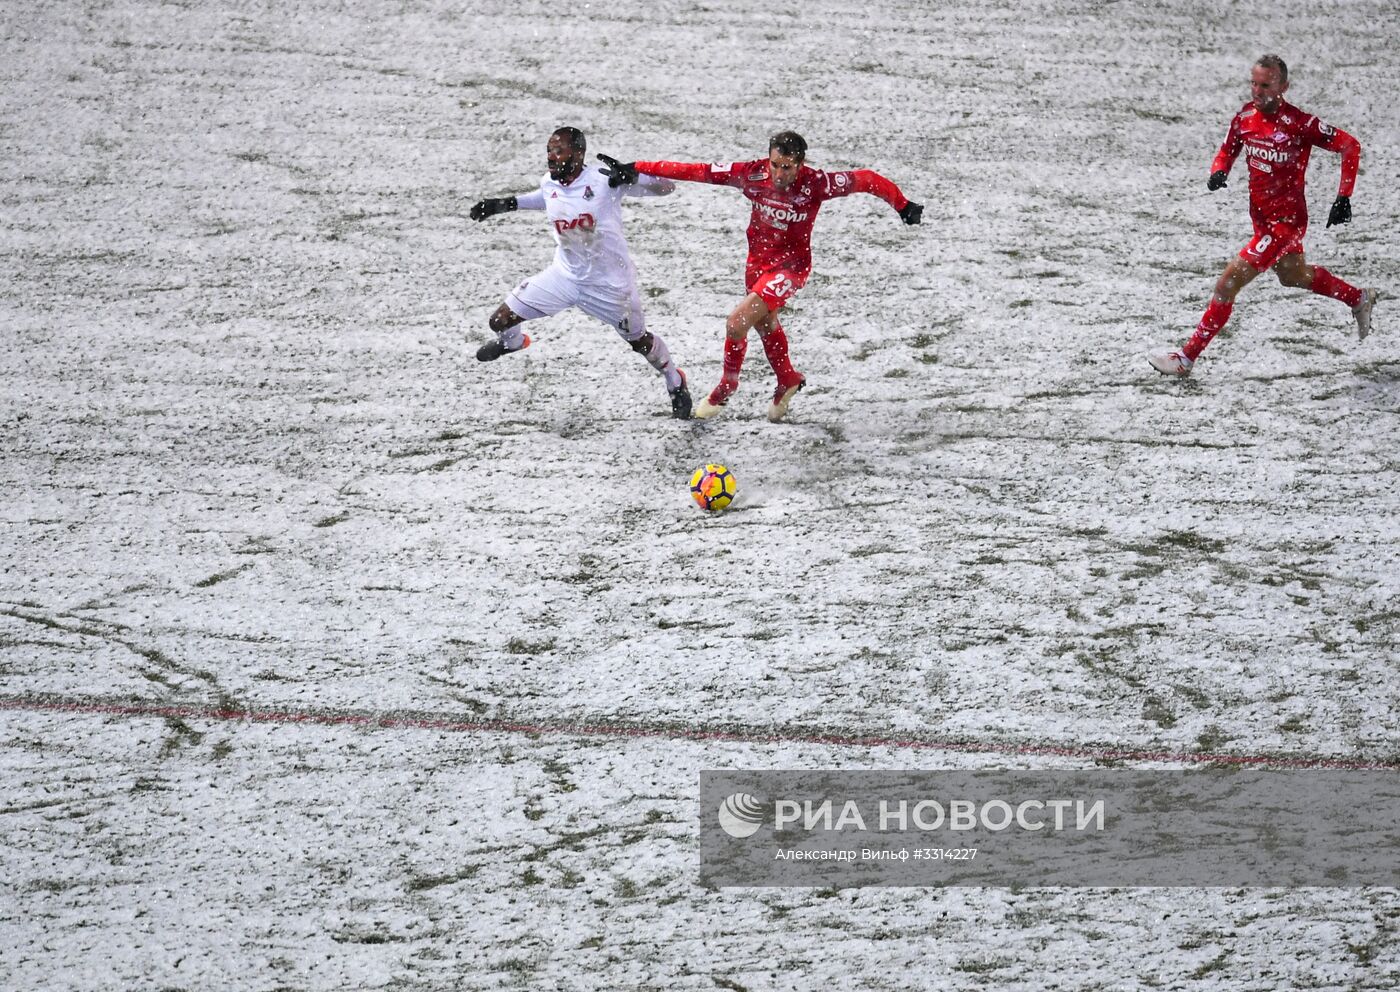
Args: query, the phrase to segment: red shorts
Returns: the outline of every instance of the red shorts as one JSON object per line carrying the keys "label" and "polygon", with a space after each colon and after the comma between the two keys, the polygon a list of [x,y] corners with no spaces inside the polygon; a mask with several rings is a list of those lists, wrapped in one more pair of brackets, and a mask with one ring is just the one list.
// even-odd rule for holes
{"label": "red shorts", "polygon": [[1301,218],[1291,217],[1283,220],[1269,221],[1253,215],[1254,236],[1238,256],[1259,272],[1267,271],[1285,255],[1304,253],[1303,240],[1307,227],[1307,218],[1305,214]]}
{"label": "red shorts", "polygon": [[809,275],[809,271],[783,268],[768,270],[763,270],[750,265],[746,270],[746,285],[749,292],[759,296],[771,312],[775,312],[784,306],[788,300],[803,287]]}

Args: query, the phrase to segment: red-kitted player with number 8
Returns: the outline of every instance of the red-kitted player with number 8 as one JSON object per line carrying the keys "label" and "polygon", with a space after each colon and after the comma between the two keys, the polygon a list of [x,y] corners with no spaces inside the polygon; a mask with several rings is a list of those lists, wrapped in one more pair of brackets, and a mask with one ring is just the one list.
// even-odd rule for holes
{"label": "red-kitted player with number 8", "polygon": [[1207,189],[1214,191],[1225,186],[1230,169],[1242,151],[1246,158],[1253,237],[1236,258],[1230,261],[1217,282],[1213,296],[1193,335],[1180,349],[1150,353],[1147,359],[1161,374],[1188,376],[1200,354],[1229,319],[1238,292],[1260,274],[1272,268],[1280,283],[1339,300],[1350,308],[1361,339],[1370,333],[1372,309],[1379,298],[1379,290],[1355,287],[1321,267],[1305,263],[1303,241],[1309,223],[1304,181],[1312,147],[1319,147],[1342,155],[1340,186],[1326,225],[1348,224],[1352,217],[1350,201],[1361,157],[1361,146],[1355,138],[1284,101],[1289,84],[1287,65],[1280,56],[1271,54],[1262,57],[1251,67],[1251,100],[1233,117],[1225,140],[1212,163]]}

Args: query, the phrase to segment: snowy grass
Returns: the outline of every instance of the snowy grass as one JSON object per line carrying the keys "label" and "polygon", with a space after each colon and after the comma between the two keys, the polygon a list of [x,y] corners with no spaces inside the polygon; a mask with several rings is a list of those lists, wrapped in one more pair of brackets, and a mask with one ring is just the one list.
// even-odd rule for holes
{"label": "snowy grass", "polygon": [[[746,6],[726,1],[621,7],[187,4],[29,5],[0,14],[0,253],[1,424],[0,660],[4,772],[0,982],[5,988],[1038,988],[1383,988],[1400,966],[1395,890],[704,891],[695,886],[698,770],[711,767],[967,767],[1088,762],[1092,749],[1396,762],[1400,367],[1388,304],[1362,343],[1341,305],[1258,280],[1189,383],[1159,381],[1139,352],[1183,338],[1248,227],[1242,176],[1209,195],[1203,177],[1257,54],[1278,49],[1293,66],[1291,100],[1359,136],[1365,149],[1352,226],[1324,229],[1338,160],[1314,155],[1309,259],[1361,284],[1400,288],[1396,13],[1388,4],[1008,3]],[[537,325],[531,350],[485,367],[470,358],[492,308],[551,253],[538,215],[466,220],[471,201],[530,188],[550,129],[566,122],[586,130],[593,153],[704,160],[756,157],[779,126],[804,132],[817,166],[874,166],[928,206],[918,229],[868,197],[830,203],[817,223],[817,270],[784,322],[809,385],[782,426],[763,420],[771,379],[756,344],[727,416],[709,423],[672,422],[659,379],[609,330],[574,313]],[[701,390],[717,376],[723,318],[739,294],[746,208],[735,193],[690,185],[627,211],[650,319]],[[653,737],[324,725],[295,716],[424,711],[544,727],[610,723],[657,731]],[[49,711],[50,699],[285,711],[286,723]],[[684,483],[704,461],[724,461],[742,483],[736,507],[710,519],[690,505]],[[817,744],[820,735],[969,742],[972,752]],[[666,730],[742,729],[750,741],[699,740]]]}

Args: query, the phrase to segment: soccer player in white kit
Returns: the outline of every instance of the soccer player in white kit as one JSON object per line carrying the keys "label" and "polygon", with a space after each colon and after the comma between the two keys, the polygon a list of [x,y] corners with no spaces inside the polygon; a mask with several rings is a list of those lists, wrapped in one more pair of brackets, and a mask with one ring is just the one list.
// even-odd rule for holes
{"label": "soccer player in white kit", "polygon": [[498,213],[516,210],[544,210],[557,244],[554,260],[548,268],[518,284],[488,321],[497,338],[478,349],[477,359],[485,363],[528,347],[531,341],[520,326],[526,321],[553,315],[573,306],[611,326],[664,377],[674,418],[690,420],[692,403],[684,373],[674,363],[664,339],[647,330],[634,268],[622,230],[621,196],[663,196],[675,189],[672,180],[644,176],[631,185],[613,187],[598,167],[585,164],[585,136],[576,128],[562,127],[553,132],[547,144],[548,175],[542,179],[538,190],[518,196],[482,199],[470,209],[470,218],[479,221]]}

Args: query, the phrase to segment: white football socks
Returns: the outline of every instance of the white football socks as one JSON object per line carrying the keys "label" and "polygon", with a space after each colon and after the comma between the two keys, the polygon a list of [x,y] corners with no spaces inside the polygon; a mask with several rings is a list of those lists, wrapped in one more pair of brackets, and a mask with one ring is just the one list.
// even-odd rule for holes
{"label": "white football socks", "polygon": [[668,346],[662,337],[652,332],[652,348],[645,356],[650,365],[663,374],[668,392],[680,387],[682,380],[681,374],[672,361]]}
{"label": "white football socks", "polygon": [[523,322],[507,329],[499,334],[498,338],[503,347],[508,351],[518,351],[523,347],[526,336]]}

